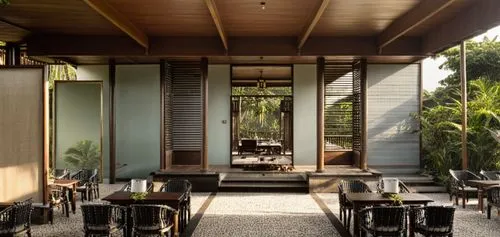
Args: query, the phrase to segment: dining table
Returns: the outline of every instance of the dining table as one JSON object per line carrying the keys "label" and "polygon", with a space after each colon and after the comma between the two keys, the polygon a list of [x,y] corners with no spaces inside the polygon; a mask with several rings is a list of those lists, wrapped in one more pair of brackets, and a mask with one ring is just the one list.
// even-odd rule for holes
{"label": "dining table", "polygon": [[76,211],[76,192],[77,186],[80,181],[81,180],[69,179],[56,179],[52,182],[49,182],[49,185],[53,185],[54,186],[63,188],[63,192],[68,194],[68,199],[71,203],[71,208],[74,215]]}
{"label": "dining table", "polygon": [[[152,192],[147,194],[144,199],[140,200],[141,201],[136,200],[131,197],[132,192],[120,191],[111,194],[101,199],[109,202],[112,204],[128,207],[134,204],[151,204],[166,205],[177,210],[174,214],[174,236],[179,236],[179,212],[181,209],[181,204],[184,199],[186,194],[183,192]],[[131,217],[131,209],[127,207],[127,236],[132,236],[132,231],[133,221]]]}
{"label": "dining table", "polygon": [[500,185],[500,180],[468,180],[467,182],[466,180],[466,185],[477,188],[478,195],[477,193],[478,201],[478,208],[481,213],[484,213],[484,202],[483,198],[485,190],[489,187],[497,185]]}
{"label": "dining table", "polygon": [[[380,193],[346,193],[346,197],[353,205],[354,221],[354,231],[353,236],[359,236],[360,230],[359,211],[363,208],[368,206],[383,205],[390,205],[394,201]],[[435,201],[425,195],[416,193],[398,193],[402,199],[402,205],[423,205],[425,206],[429,203]],[[415,237],[412,229],[412,225],[413,221],[410,214],[410,225],[409,227],[410,237]]]}

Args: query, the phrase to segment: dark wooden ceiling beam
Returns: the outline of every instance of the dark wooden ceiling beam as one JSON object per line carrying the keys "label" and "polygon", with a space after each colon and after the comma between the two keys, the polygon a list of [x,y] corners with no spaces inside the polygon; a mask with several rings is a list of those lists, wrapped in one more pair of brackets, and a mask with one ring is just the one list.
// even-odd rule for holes
{"label": "dark wooden ceiling beam", "polygon": [[321,0],[315,9],[304,29],[300,36],[299,36],[297,49],[300,51],[309,37],[311,33],[321,17],[328,6],[330,2],[330,0]]}
{"label": "dark wooden ceiling beam", "polygon": [[124,15],[111,6],[107,1],[103,0],[84,0],[84,2],[109,21],[128,35],[138,43],[142,46],[147,49],[149,48],[149,42],[148,37],[140,28],[135,25]]}
{"label": "dark wooden ceiling beam", "polygon": [[430,55],[459,44],[461,41],[484,32],[491,28],[500,24],[500,1],[496,0],[484,0],[480,1],[475,1],[470,7],[463,10],[457,14],[453,19],[438,26],[429,31],[423,39],[422,44],[422,50],[424,54]]}
{"label": "dark wooden ceiling beam", "polygon": [[[227,54],[225,49],[220,43],[219,37],[150,37],[149,56],[227,56],[297,56],[296,37],[229,37],[228,41],[231,46]],[[128,37],[102,36],[55,35],[35,35],[27,39],[27,50],[29,55],[61,57],[70,56],[144,56],[143,49]],[[343,56],[369,56],[378,55],[376,37],[310,37],[302,49],[301,56],[326,56],[330,55]],[[404,37],[399,39],[385,49],[382,55],[405,56],[420,56],[421,39],[412,37]]]}
{"label": "dark wooden ceiling beam", "polygon": [[425,0],[403,15],[392,22],[378,37],[378,42],[379,52],[381,52],[383,48],[387,46],[413,29],[426,21],[432,17],[452,4],[456,0]]}
{"label": "dark wooden ceiling beam", "polygon": [[221,18],[214,0],[205,0],[205,2],[208,8],[216,27],[221,40],[223,44],[226,51],[230,50],[229,49],[227,36],[224,30],[224,29]]}

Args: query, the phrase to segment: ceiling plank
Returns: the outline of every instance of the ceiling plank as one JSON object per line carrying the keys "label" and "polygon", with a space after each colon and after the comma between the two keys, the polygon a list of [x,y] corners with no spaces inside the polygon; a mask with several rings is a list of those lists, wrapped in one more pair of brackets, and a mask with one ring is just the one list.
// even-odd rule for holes
{"label": "ceiling plank", "polygon": [[[229,37],[228,41],[231,47],[227,53],[220,41],[219,37],[150,37],[149,55],[162,57],[201,56],[297,56],[297,37],[291,36],[289,37]],[[92,36],[70,35],[56,35],[42,34],[27,37],[28,46],[28,55],[61,57],[70,56],[144,56],[143,48],[128,37],[116,36]],[[377,55],[376,37],[318,37],[314,36],[309,39],[302,49],[301,56],[326,56],[330,55],[345,56],[364,56]],[[385,49],[382,55],[401,56],[421,55],[421,39],[417,37],[402,37]]]}
{"label": "ceiling plank", "polygon": [[147,35],[139,28],[135,25],[124,15],[111,6],[107,1],[103,0],[84,0],[84,2],[100,14],[107,19],[113,24],[124,32],[142,46],[147,49],[149,48],[149,40]]}
{"label": "ceiling plank", "polygon": [[429,55],[439,52],[447,48],[452,47],[460,43],[461,41],[469,38],[484,32],[491,28],[500,24],[500,1],[496,0],[483,0],[481,1],[476,1],[472,6],[461,11],[451,20],[435,27],[424,36],[422,43],[422,53]]}
{"label": "ceiling plank", "polygon": [[219,35],[226,51],[230,50],[229,49],[227,36],[225,33],[221,18],[214,0],[205,0],[205,2],[209,10],[213,20],[215,24]]}
{"label": "ceiling plank", "polygon": [[315,10],[313,14],[311,15],[310,19],[306,25],[304,30],[302,34],[299,36],[297,49],[300,51],[309,37],[312,31],[318,22],[324,12],[328,6],[330,2],[330,0],[322,0],[318,5]]}
{"label": "ceiling plank", "polygon": [[378,42],[379,52],[385,47],[404,35],[430,18],[446,8],[457,0],[425,0],[391,23],[378,37]]}

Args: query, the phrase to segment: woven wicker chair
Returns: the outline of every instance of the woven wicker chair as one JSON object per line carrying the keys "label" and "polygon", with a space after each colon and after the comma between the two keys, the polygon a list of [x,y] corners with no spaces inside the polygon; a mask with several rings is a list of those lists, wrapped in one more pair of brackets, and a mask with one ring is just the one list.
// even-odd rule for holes
{"label": "woven wicker chair", "polygon": [[460,195],[462,198],[462,205],[464,209],[467,198],[470,193],[474,194],[478,192],[477,188],[471,187],[466,185],[467,180],[481,180],[481,178],[475,174],[467,170],[453,170],[449,170],[451,176],[450,181],[450,202],[455,195],[455,204],[458,205],[458,199]]}
{"label": "woven wicker chair", "polygon": [[160,192],[181,192],[185,193],[185,199],[181,202],[180,219],[180,231],[182,232],[187,225],[190,220],[191,214],[191,196],[192,184],[188,180],[180,179],[170,179],[164,184],[160,187]]}
{"label": "woven wicker chair", "polygon": [[412,208],[410,212],[413,217],[414,223],[411,223],[413,228],[412,227],[412,232],[421,234],[425,236],[453,236],[453,223],[454,217],[455,207],[447,206],[427,206],[425,207],[418,207]]}
{"label": "woven wicker chair", "polygon": [[55,169],[54,171],[54,175],[55,179],[70,179],[70,173],[68,169]]}
{"label": "woven wicker chair", "polygon": [[368,186],[364,181],[360,180],[340,180],[338,185],[339,195],[340,217],[341,222],[344,218],[344,226],[349,229],[351,217],[351,214],[353,207],[352,203],[349,202],[346,197],[346,193],[359,193],[372,192]]}
{"label": "woven wicker chair", "polygon": [[126,235],[126,213],[127,211],[125,207],[115,205],[103,204],[85,204],[81,206],[83,219],[85,236],[109,236],[114,233],[121,231]]}
{"label": "woven wicker chair", "polygon": [[33,200],[29,199],[21,202],[15,202],[13,206],[7,208],[0,212],[0,236],[11,236],[26,235],[31,237],[31,214],[33,209],[32,206],[32,201]]}
{"label": "woven wicker chair", "polygon": [[486,171],[482,170],[481,169],[480,174],[483,180],[500,180],[500,172],[498,171]]}
{"label": "woven wicker chair", "polygon": [[131,205],[133,223],[132,232],[132,236],[165,236],[167,233],[173,236],[174,219],[174,215],[177,211],[169,206],[163,205]]}
{"label": "woven wicker chair", "polygon": [[491,217],[491,208],[494,207],[500,208],[500,185],[496,185],[498,186],[492,186],[487,189],[487,218],[490,219]]}
{"label": "woven wicker chair", "polygon": [[[399,181],[399,193],[412,193],[410,189],[401,181]],[[377,192],[379,193],[383,193],[384,185],[382,181],[379,181],[377,185]]]}
{"label": "woven wicker chair", "polygon": [[93,197],[92,193],[93,183],[95,182],[97,173],[94,169],[84,169],[77,171],[75,174],[71,175],[71,179],[79,180],[80,182],[78,183],[76,191],[80,193],[81,198],[82,202],[86,200],[91,201],[92,201]]}
{"label": "woven wicker chair", "polygon": [[360,222],[360,236],[364,236],[363,232],[371,234],[373,236],[401,236],[406,235],[407,229],[407,217],[408,207],[402,206],[376,206],[372,207],[369,207],[361,210],[359,214]]}
{"label": "woven wicker chair", "polygon": [[54,207],[59,208],[57,209],[62,208],[62,212],[66,214],[67,217],[69,217],[70,210],[69,205],[69,200],[66,194],[63,189],[63,188],[55,186],[50,186],[49,203],[49,220],[52,224],[53,222],[53,209]]}

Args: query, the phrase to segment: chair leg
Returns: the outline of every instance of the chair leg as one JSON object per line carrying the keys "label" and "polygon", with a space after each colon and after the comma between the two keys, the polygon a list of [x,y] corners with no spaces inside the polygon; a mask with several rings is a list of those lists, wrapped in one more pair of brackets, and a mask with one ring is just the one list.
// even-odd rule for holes
{"label": "chair leg", "polygon": [[489,204],[487,207],[487,218],[490,219],[491,219],[491,207]]}
{"label": "chair leg", "polygon": [[455,205],[458,206],[459,204],[458,197],[458,193],[455,193]]}
{"label": "chair leg", "polygon": [[465,208],[466,193],[463,191],[462,194],[462,207]]}
{"label": "chair leg", "polygon": [[340,221],[342,221],[342,212],[343,212],[342,208],[340,208],[339,215]]}
{"label": "chair leg", "polygon": [[351,211],[353,210],[349,209],[348,211],[347,226],[346,224],[347,229],[350,229],[351,213]]}

